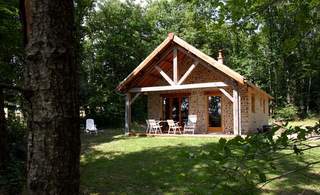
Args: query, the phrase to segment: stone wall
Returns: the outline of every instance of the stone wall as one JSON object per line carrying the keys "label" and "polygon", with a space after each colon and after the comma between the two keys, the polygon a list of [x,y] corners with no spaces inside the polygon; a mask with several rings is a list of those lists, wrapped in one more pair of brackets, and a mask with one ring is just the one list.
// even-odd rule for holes
{"label": "stone wall", "polygon": [[[263,125],[267,125],[268,124],[269,114],[269,107],[268,98],[264,95],[255,91],[251,90],[249,90],[249,129],[254,132],[255,130],[256,132],[257,128],[262,128]],[[253,113],[252,108],[252,104],[254,103],[255,105],[255,110]],[[255,102],[253,102],[252,101],[252,96],[254,96]],[[265,100],[265,103],[263,103],[263,100]],[[265,110],[263,110],[263,107],[265,107]]]}

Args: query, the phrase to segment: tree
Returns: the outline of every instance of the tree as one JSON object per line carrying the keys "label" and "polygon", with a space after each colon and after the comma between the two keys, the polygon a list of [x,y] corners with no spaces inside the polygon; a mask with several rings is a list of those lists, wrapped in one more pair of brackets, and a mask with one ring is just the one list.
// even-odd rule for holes
{"label": "tree", "polygon": [[[86,38],[84,42],[84,59],[82,65],[81,95],[82,101],[82,106],[87,110],[86,114],[96,119],[98,125],[119,126],[123,120],[124,110],[124,98],[117,93],[116,88],[120,81],[128,75],[143,59],[152,48],[148,45],[153,39],[151,35],[152,30],[150,26],[143,16],[143,9],[138,5],[136,5],[130,1],[126,2],[116,1],[106,1],[97,5],[97,11],[90,13],[86,21],[85,27],[87,31]],[[145,104],[140,103],[141,98],[135,102],[136,108],[143,110]],[[135,112],[143,115],[146,112]]]}
{"label": "tree", "polygon": [[24,73],[25,79],[24,87],[29,93],[25,93],[25,97],[29,103],[28,108],[28,127],[29,131],[28,150],[28,181],[27,186],[29,194],[79,194],[79,166],[80,144],[79,117],[79,107],[78,66],[75,62],[74,41],[74,5],[72,0],[66,0],[62,1],[54,0],[26,0],[24,8],[27,40],[26,51],[26,64]]}

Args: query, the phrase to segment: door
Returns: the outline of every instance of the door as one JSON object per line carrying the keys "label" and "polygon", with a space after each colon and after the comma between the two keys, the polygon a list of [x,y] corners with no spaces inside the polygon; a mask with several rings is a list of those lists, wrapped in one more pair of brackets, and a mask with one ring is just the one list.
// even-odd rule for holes
{"label": "door", "polygon": [[161,94],[161,95],[163,98],[163,103],[162,107],[163,115],[162,119],[166,120],[168,119],[172,119],[177,122],[180,122],[181,125],[183,125],[185,121],[186,121],[188,117],[189,107],[189,97],[188,99],[189,94],[180,94],[176,93],[178,94]]}
{"label": "door", "polygon": [[208,98],[207,115],[208,113],[208,131],[215,132],[221,132],[223,128],[222,127],[222,108],[221,95],[209,95]]}

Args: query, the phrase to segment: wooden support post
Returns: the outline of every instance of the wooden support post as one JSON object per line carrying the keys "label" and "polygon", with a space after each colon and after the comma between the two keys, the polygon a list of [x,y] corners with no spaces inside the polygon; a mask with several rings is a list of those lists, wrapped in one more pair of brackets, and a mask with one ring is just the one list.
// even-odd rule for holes
{"label": "wooden support post", "polygon": [[238,135],[241,135],[242,128],[241,125],[241,96],[239,91],[238,94]]}
{"label": "wooden support post", "polygon": [[173,53],[173,80],[176,85],[178,82],[178,61],[177,52],[177,48],[174,48]]}
{"label": "wooden support post", "polygon": [[234,133],[235,135],[239,135],[239,111],[238,94],[238,90],[236,86],[234,86],[233,93],[233,100],[234,98],[233,103],[233,125]]}
{"label": "wooden support post", "polygon": [[141,93],[139,92],[140,93],[136,93],[134,97],[131,99],[130,104],[131,106],[133,104],[135,100],[139,97]]}
{"label": "wooden support post", "polygon": [[237,135],[241,135],[241,97],[240,95],[238,86],[235,83],[233,86],[233,114],[234,134]]}
{"label": "wooden support post", "polygon": [[131,107],[130,103],[131,99],[131,94],[129,93],[126,94],[125,103],[125,134],[129,134],[131,121]]}

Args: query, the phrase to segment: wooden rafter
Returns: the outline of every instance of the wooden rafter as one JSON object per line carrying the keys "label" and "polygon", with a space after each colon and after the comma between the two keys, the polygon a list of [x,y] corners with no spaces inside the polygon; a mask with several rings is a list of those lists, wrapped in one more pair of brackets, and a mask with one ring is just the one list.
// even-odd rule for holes
{"label": "wooden rafter", "polygon": [[188,51],[189,51],[195,55],[199,58],[203,60],[214,67],[228,75],[238,82],[242,84],[244,84],[244,78],[238,73],[234,71],[228,67],[216,61],[216,60],[209,56],[205,54],[196,48],[186,42],[180,38],[176,36],[174,36],[173,41],[184,48]]}
{"label": "wooden rafter", "polygon": [[[264,91],[255,85],[245,80],[245,78],[238,73],[234,71],[227,66],[221,63],[209,56],[205,54],[199,50],[178,37],[173,34],[174,33],[169,33],[168,37],[151,53],[147,57],[143,62],[141,62],[139,66],[127,76],[127,78],[122,81],[117,87],[118,90],[124,93],[128,91],[129,89],[133,87],[143,79],[138,77],[144,77],[146,74],[146,72],[150,71],[150,67],[154,68],[154,60],[158,60],[158,62],[161,58],[157,59],[158,55],[163,52],[167,50],[173,46],[179,49],[183,48],[190,57],[191,55],[194,59],[196,58],[201,62],[198,62],[207,67],[213,67],[217,69],[227,76],[241,84],[246,84],[261,93],[265,95],[270,99],[274,98],[268,94]],[[176,81],[174,77],[172,80],[178,82],[178,72],[177,74]],[[146,69],[149,71],[145,71]]]}
{"label": "wooden rafter", "polygon": [[169,36],[153,51],[149,54],[147,58],[140,63],[140,65],[133,70],[118,86],[117,89],[120,90],[123,88],[124,88],[125,84],[130,82],[139,72],[140,71],[148,64],[152,61],[154,57],[166,47],[168,46],[171,41],[172,41],[174,36],[173,34],[169,34]]}

